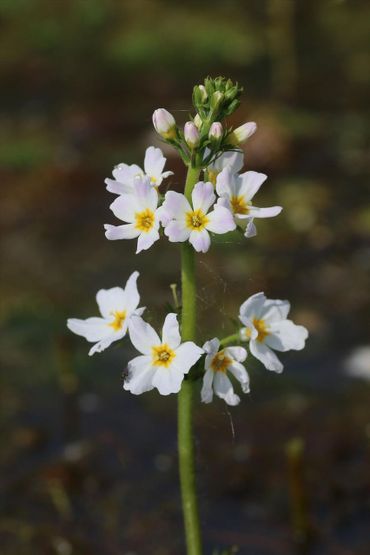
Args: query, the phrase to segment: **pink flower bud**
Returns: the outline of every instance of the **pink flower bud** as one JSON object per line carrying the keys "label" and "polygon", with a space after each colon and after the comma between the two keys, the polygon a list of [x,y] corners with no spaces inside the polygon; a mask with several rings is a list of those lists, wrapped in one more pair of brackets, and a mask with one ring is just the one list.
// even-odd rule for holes
{"label": "pink flower bud", "polygon": [[221,139],[223,134],[223,128],[221,123],[219,122],[213,122],[211,126],[209,132],[209,139],[217,141]]}
{"label": "pink flower bud", "polygon": [[165,108],[161,108],[154,111],[152,118],[154,127],[157,132],[161,136],[166,139],[174,139],[176,136],[176,122],[173,116]]}
{"label": "pink flower bud", "polygon": [[248,122],[235,129],[231,135],[230,138],[232,142],[233,143],[238,145],[244,143],[248,138],[254,134],[257,128],[257,126],[255,122]]}
{"label": "pink flower bud", "polygon": [[200,141],[200,135],[197,126],[191,121],[190,121],[185,124],[184,129],[184,134],[185,140],[188,146],[192,149],[198,146]]}

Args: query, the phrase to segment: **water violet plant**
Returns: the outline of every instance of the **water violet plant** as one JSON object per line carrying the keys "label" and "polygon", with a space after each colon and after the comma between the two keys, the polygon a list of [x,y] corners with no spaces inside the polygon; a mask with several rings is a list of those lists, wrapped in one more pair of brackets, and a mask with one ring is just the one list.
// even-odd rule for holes
{"label": "water violet plant", "polygon": [[192,419],[194,385],[197,380],[202,380],[200,402],[210,403],[216,396],[232,407],[240,403],[240,397],[234,390],[235,383],[244,395],[250,391],[250,383],[246,362],[248,353],[260,361],[266,369],[276,372],[283,371],[283,364],[275,353],[303,349],[308,335],[307,329],[288,320],[290,305],[286,300],[268,299],[263,292],[257,292],[241,303],[239,315],[240,327],[236,333],[224,338],[209,338],[200,345],[196,330],[197,312],[196,258],[198,252],[205,253],[210,249],[214,234],[239,233],[248,240],[257,234],[255,220],[277,216],[283,209],[279,206],[260,208],[254,205],[254,198],[267,178],[265,174],[252,171],[241,172],[245,161],[241,147],[255,132],[258,126],[253,122],[244,123],[235,129],[229,125],[227,119],[239,106],[242,87],[222,77],[204,79],[204,84],[195,86],[192,95],[194,112],[183,127],[179,126],[172,114],[162,107],[154,111],[152,124],[162,140],[176,150],[187,168],[187,176],[182,193],[170,190],[163,194],[160,186],[173,172],[164,171],[166,160],[161,149],[151,146],[146,150],[143,167],[121,163],[113,169],[113,177],[105,180],[107,190],[117,196],[110,206],[113,215],[122,223],[104,225],[107,240],[137,240],[137,254],[149,249],[160,239],[181,244],[181,301],[175,311],[166,315],[160,334],[145,320],[145,309],[140,307],[140,297],[137,286],[138,272],[134,271],[128,278],[126,286],[97,291],[96,300],[101,315],[83,319],[70,318],[67,323],[69,329],[94,344],[89,352],[91,356],[127,336],[139,354],[125,365],[124,390],[136,395],[155,389],[162,395],[178,394],[178,440],[179,470],[187,551],[187,555],[203,555],[197,500],[194,455],[194,439]]}

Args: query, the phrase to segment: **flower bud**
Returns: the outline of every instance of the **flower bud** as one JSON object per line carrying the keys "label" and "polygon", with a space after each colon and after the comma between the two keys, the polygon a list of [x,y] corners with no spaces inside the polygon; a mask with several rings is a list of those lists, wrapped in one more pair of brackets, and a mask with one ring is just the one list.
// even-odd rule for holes
{"label": "flower bud", "polygon": [[215,91],[212,96],[211,103],[211,108],[215,111],[219,108],[224,98],[224,95],[219,91]]}
{"label": "flower bud", "polygon": [[204,103],[207,100],[208,96],[206,89],[204,85],[199,85],[199,89],[201,94],[202,100]]}
{"label": "flower bud", "polygon": [[199,129],[197,130],[201,129],[203,123],[201,118],[199,114],[196,114],[193,121],[196,126]]}
{"label": "flower bud", "polygon": [[185,124],[184,129],[184,134],[185,140],[188,146],[192,149],[198,146],[200,141],[200,136],[199,131],[197,127],[194,122],[190,121]]}
{"label": "flower bud", "polygon": [[152,118],[154,127],[157,132],[161,136],[166,139],[174,139],[176,136],[176,122],[173,116],[165,108],[161,108],[154,111]]}
{"label": "flower bud", "polygon": [[223,132],[223,128],[221,123],[219,122],[213,122],[211,126],[209,132],[209,139],[214,141],[218,141],[222,138]]}
{"label": "flower bud", "polygon": [[232,144],[238,145],[243,143],[251,136],[256,132],[257,126],[255,122],[248,122],[235,129],[230,136],[230,140]]}

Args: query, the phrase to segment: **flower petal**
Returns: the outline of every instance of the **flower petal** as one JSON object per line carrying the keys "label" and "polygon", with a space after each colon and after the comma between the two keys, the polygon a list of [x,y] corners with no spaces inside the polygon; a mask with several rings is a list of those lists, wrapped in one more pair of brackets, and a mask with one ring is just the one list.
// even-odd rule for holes
{"label": "flower petal", "polygon": [[216,181],[216,190],[218,195],[222,197],[222,196],[231,197],[235,192],[235,180],[234,175],[229,167],[224,168],[218,175]]}
{"label": "flower petal", "polygon": [[126,309],[126,298],[125,291],[120,287],[115,287],[108,289],[102,289],[98,291],[96,295],[96,299],[100,312],[104,318],[111,319],[114,312],[124,310]]}
{"label": "flower petal", "polygon": [[106,190],[114,194],[120,195],[124,194],[131,193],[133,192],[133,188],[132,184],[128,185],[129,184],[124,184],[118,181],[110,179],[111,178],[106,178],[104,182],[107,185]]}
{"label": "flower petal", "polygon": [[[209,166],[211,170],[215,170],[221,172],[225,167],[229,167],[232,173],[236,173],[240,171],[244,164],[244,155],[243,151],[239,150],[234,150],[236,151],[231,151],[225,152],[221,155]],[[207,150],[205,154],[207,155]]]}
{"label": "flower petal", "polygon": [[203,348],[204,352],[208,354],[212,354],[212,355],[217,353],[219,349],[220,344],[220,340],[218,338],[214,338],[204,343]]}
{"label": "flower petal", "polygon": [[283,371],[283,365],[275,354],[265,343],[255,340],[251,340],[249,344],[249,348],[252,355],[256,358],[262,362],[266,369],[280,373]]}
{"label": "flower petal", "polygon": [[139,356],[128,362],[128,377],[124,381],[123,385],[124,389],[136,395],[149,391],[153,389],[153,379],[155,372],[151,364],[151,356]]}
{"label": "flower petal", "polygon": [[[257,235],[257,230],[253,220],[253,218],[248,218],[247,223],[245,230],[244,236],[247,238],[249,238],[253,237]],[[239,220],[238,223],[240,223]]]}
{"label": "flower petal", "polygon": [[137,198],[135,194],[123,194],[116,198],[110,206],[110,208],[116,217],[123,221],[130,223],[135,223],[135,213],[139,211],[140,207],[138,203]]}
{"label": "flower petal", "polygon": [[135,179],[135,189],[136,201],[138,206],[140,210],[147,209],[156,210],[158,203],[158,193],[156,189],[151,185],[149,177],[145,176],[144,177]]}
{"label": "flower petal", "polygon": [[203,252],[203,253],[207,252],[209,248],[211,243],[209,234],[207,230],[203,229],[202,231],[190,231],[189,241],[197,252]]}
{"label": "flower petal", "polygon": [[283,207],[279,206],[275,206],[271,207],[260,208],[253,206],[251,206],[249,210],[249,215],[255,218],[267,218],[274,217],[281,213]]}
{"label": "flower petal", "polygon": [[181,338],[179,328],[179,324],[177,318],[177,314],[173,313],[169,313],[166,317],[164,323],[162,331],[162,342],[167,344],[173,349],[177,349],[181,342]]}
{"label": "flower petal", "polygon": [[258,191],[262,184],[266,181],[267,177],[265,174],[253,171],[247,171],[239,176],[239,194],[245,196],[246,200],[250,201]]}
{"label": "flower petal", "polygon": [[153,328],[140,317],[134,314],[129,320],[128,326],[129,330],[130,339],[132,343],[138,351],[144,354],[148,355],[152,355],[152,347],[161,343],[160,339],[158,335]]}
{"label": "flower petal", "polygon": [[240,383],[242,388],[243,393],[248,393],[250,392],[249,381],[249,376],[244,366],[239,362],[233,362],[228,368],[228,369]]}
{"label": "flower petal", "polygon": [[259,318],[266,300],[266,297],[263,292],[254,294],[250,297],[240,306],[239,317],[242,323],[248,326],[250,322],[254,317]]}
{"label": "flower petal", "polygon": [[232,213],[228,209],[224,207],[219,205],[215,205],[214,210],[207,215],[209,221],[206,225],[206,229],[212,232],[217,234],[221,234],[226,233],[235,229],[236,225]]}
{"label": "flower petal", "polygon": [[225,355],[239,362],[244,362],[247,357],[247,352],[245,348],[238,346],[235,346],[231,347],[226,347],[225,349]]}
{"label": "flower petal", "polygon": [[308,332],[306,328],[302,326],[294,324],[291,320],[282,320],[284,321],[276,322],[270,325],[270,334],[266,337],[265,342],[268,346],[279,351],[297,350],[301,350],[305,347],[305,342],[308,337]]}
{"label": "flower petal", "polygon": [[179,393],[184,376],[184,375],[179,368],[176,367],[172,364],[169,368],[158,368],[153,378],[153,384],[158,390],[161,395],[168,395],[174,393]]}
{"label": "flower petal", "polygon": [[108,326],[107,322],[104,318],[96,317],[92,317],[84,320],[80,319],[71,318],[67,320],[67,325],[68,329],[74,333],[81,336],[85,337],[87,341],[91,342],[95,342],[108,337],[112,335],[112,328]]}
{"label": "flower petal", "polygon": [[206,214],[211,206],[216,200],[216,196],[214,192],[214,186],[209,182],[203,182],[201,181],[196,184],[193,189],[192,194],[192,201],[194,210],[200,210]]}
{"label": "flower petal", "polygon": [[184,222],[177,220],[171,220],[166,226],[164,232],[168,238],[170,242],[182,242],[186,241],[189,237],[191,232],[186,226]]}
{"label": "flower petal", "polygon": [[213,386],[215,394],[219,397],[225,400],[228,405],[234,406],[240,403],[240,399],[234,392],[232,384],[229,378],[222,372],[216,372],[214,377]]}
{"label": "flower petal", "polygon": [[[165,166],[166,160],[160,148],[156,148],[153,146],[151,146],[146,149],[144,163],[144,169],[146,174],[151,177],[155,177],[157,180],[161,177],[164,166]],[[155,185],[159,185],[158,181]]]}
{"label": "flower petal", "polygon": [[288,300],[272,299],[266,299],[263,308],[261,312],[261,317],[265,320],[270,324],[274,322],[279,322],[283,320],[286,320],[290,310],[290,303]]}
{"label": "flower petal", "polygon": [[214,378],[214,374],[213,370],[209,369],[205,372],[203,379],[203,382],[201,392],[201,401],[205,403],[209,403],[212,402],[213,398],[213,386],[212,388]]}
{"label": "flower petal", "polygon": [[137,176],[143,175],[142,169],[138,166],[134,164],[132,165],[128,165],[124,163],[119,163],[114,169],[112,173],[114,178],[119,182],[125,185],[133,186],[133,179]]}
{"label": "flower petal", "polygon": [[176,356],[173,363],[183,374],[187,374],[191,368],[192,368],[202,355],[205,352],[193,342],[188,341],[183,343],[175,350]]}
{"label": "flower petal", "polygon": [[139,304],[140,300],[140,296],[137,287],[137,280],[139,276],[139,272],[136,271],[131,274],[126,283],[125,288],[125,308],[129,314],[136,310]]}
{"label": "flower petal", "polygon": [[160,237],[158,230],[158,228],[153,228],[148,232],[144,232],[139,235],[137,246],[136,254],[140,253],[141,251],[149,249]]}
{"label": "flower petal", "polygon": [[110,240],[131,239],[138,237],[140,235],[140,231],[136,228],[134,224],[130,223],[131,224],[125,224],[117,226],[106,224],[104,225],[105,233],[105,237]]}
{"label": "flower petal", "polygon": [[113,336],[106,338],[108,339],[103,339],[94,345],[89,351],[88,355],[91,356],[96,353],[98,352],[102,352],[107,348],[115,341],[121,339],[124,335],[126,331],[126,328],[124,333],[120,332],[119,335],[116,332]]}
{"label": "flower petal", "polygon": [[174,191],[168,191],[165,196],[165,199],[163,203],[163,210],[167,213],[170,218],[180,220],[178,219],[185,220],[185,212],[191,211],[191,207],[184,195]]}

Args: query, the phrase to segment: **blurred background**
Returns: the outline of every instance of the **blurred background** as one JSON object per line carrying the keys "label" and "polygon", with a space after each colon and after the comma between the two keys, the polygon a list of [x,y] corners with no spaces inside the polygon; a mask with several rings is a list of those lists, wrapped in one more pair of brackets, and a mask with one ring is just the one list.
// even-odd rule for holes
{"label": "blurred background", "polygon": [[[290,298],[293,319],[311,330],[306,350],[283,354],[285,373],[278,376],[249,360],[252,392],[230,411],[219,399],[210,406],[197,405],[195,416],[201,514],[207,553],[233,546],[245,555],[367,555],[370,551],[370,410],[370,348],[367,324],[370,208],[365,199],[370,175],[370,4],[364,1],[331,1],[237,0],[176,3],[164,0],[63,0],[2,0],[0,7],[0,179],[1,268],[0,285],[1,442],[0,447],[0,542],[2,555],[176,555],[184,554],[176,455],[176,399],[149,393],[137,398],[123,391],[121,373],[133,352],[127,341],[89,359],[88,344],[66,330],[65,318],[97,315],[94,295],[99,288],[123,285],[134,268],[140,271],[139,288],[151,322],[159,325],[172,299],[169,284],[179,282],[178,248],[164,240],[136,257],[134,241],[108,242],[103,235],[103,223],[117,223],[108,208],[114,197],[105,190],[104,179],[118,162],[142,164],[146,146],[162,146],[152,129],[151,114],[156,107],[167,107],[181,124],[189,118],[192,87],[208,75],[229,77],[245,86],[242,104],[231,123],[256,120],[260,129],[246,145],[246,168],[268,173],[269,178],[258,195],[258,206],[281,204],[285,209],[279,217],[258,222],[258,235],[255,239],[218,242],[199,262],[199,337],[232,334],[239,305],[251,294],[263,290],[270,298]],[[182,189],[185,172],[174,152],[166,148],[172,188]]]}

